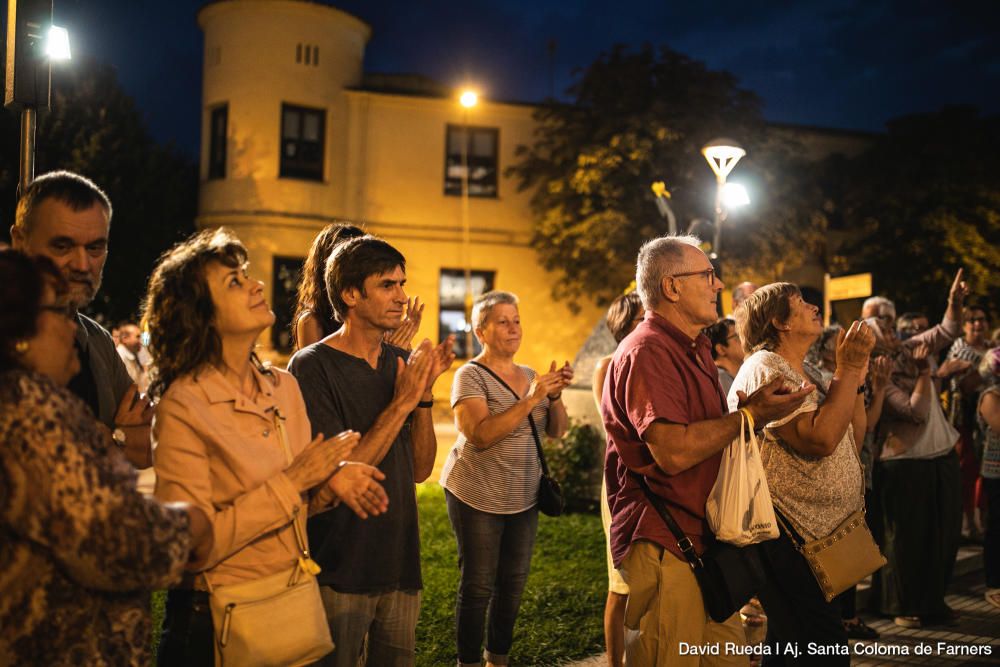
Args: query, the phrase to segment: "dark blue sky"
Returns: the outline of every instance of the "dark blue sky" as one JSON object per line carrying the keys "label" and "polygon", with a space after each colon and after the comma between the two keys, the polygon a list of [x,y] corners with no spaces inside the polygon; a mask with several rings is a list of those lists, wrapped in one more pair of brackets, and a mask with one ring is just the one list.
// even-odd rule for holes
{"label": "dark blue sky", "polygon": [[[779,0],[759,1],[634,0],[565,2],[542,0],[343,0],[330,3],[367,21],[374,29],[365,60],[366,71],[420,73],[456,86],[469,79],[480,83],[487,97],[536,102],[549,93],[548,41],[556,40],[555,87],[558,95],[571,83],[573,69],[585,66],[614,43],[663,44],[707,63],[711,68],[729,70],[762,98],[767,120],[847,129],[882,130],[887,119],[910,112],[933,111],[947,104],[972,104],[989,113],[1000,113],[1000,0],[909,0]],[[157,139],[172,140],[194,157],[198,145],[202,40],[194,15],[204,0],[55,0],[57,22],[69,27],[75,56],[89,56],[114,65],[125,88],[135,98]]]}

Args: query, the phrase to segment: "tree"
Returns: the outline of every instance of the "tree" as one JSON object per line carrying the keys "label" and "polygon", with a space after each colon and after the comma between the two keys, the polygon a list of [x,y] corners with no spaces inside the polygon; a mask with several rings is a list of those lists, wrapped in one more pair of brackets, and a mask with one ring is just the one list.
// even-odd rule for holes
{"label": "tree", "polygon": [[[135,318],[152,266],[163,251],[193,231],[197,204],[197,166],[173,147],[155,143],[133,101],[121,87],[111,67],[90,62],[75,62],[71,68],[53,70],[51,111],[39,113],[35,174],[63,168],[88,176],[107,192],[113,205],[109,255],[100,292],[88,311],[108,322]],[[4,236],[13,220],[18,174],[17,149],[0,152],[0,190],[5,214]],[[0,117],[3,147],[17,145],[19,131],[16,115],[7,109]]]}
{"label": "tree", "polygon": [[619,45],[585,69],[569,91],[574,101],[569,105],[547,102],[534,113],[537,126],[533,145],[517,147],[518,162],[508,169],[521,190],[533,189],[531,204],[536,223],[533,243],[545,268],[562,274],[552,294],[574,306],[586,298],[605,305],[633,279],[635,255],[643,241],[666,232],[666,224],[657,218],[651,183],[665,180],[682,230],[693,217],[712,217],[715,179],[700,153],[701,146],[719,135],[736,137],[750,152],[739,166],[739,173],[757,180],[765,190],[754,212],[742,216],[742,229],[727,226],[723,257],[728,273],[773,279],[782,271],[796,267],[817,253],[825,223],[811,171],[792,157],[792,148],[768,137],[760,113],[760,102],[754,94],[740,88],[731,73],[708,70],[705,65],[662,46],[658,51],[647,45],[635,53]]}
{"label": "tree", "polygon": [[888,130],[867,152],[843,165],[844,194],[843,211],[845,226],[856,231],[856,240],[843,248],[843,261],[854,271],[873,271],[877,293],[884,294],[897,301],[897,310],[922,310],[933,316],[943,311],[951,279],[958,267],[963,267],[974,296],[996,314],[1000,298],[1000,180],[993,159],[1000,151],[1000,116],[983,117],[973,108],[955,106],[936,113],[916,114],[889,121]]}

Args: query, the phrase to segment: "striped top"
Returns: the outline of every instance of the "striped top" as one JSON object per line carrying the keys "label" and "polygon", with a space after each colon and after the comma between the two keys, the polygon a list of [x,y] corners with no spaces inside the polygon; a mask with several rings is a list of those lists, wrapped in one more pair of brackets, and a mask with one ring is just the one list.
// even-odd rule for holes
{"label": "striped top", "polygon": [[[1000,479],[1000,433],[991,430],[980,413],[979,417],[980,425],[983,435],[983,448],[981,474],[983,478],[992,479]],[[989,393],[994,393],[1000,395],[1000,385],[994,385],[984,390],[979,400],[981,404],[982,397]],[[996,511],[1000,511],[998,507]]]}
{"label": "striped top", "polygon": [[[480,511],[498,514],[511,514],[524,511],[536,505],[541,468],[529,421],[526,417],[509,435],[485,449],[480,449],[469,443],[461,432],[449,453],[441,473],[440,484],[466,504]],[[472,364],[465,364],[456,371],[452,387],[451,404],[453,408],[462,400],[473,398],[485,398],[490,415],[500,414],[512,408],[518,399],[487,371]],[[544,435],[548,420],[549,400],[545,399],[531,411],[540,436]],[[518,365],[531,382],[537,375],[531,368]]]}

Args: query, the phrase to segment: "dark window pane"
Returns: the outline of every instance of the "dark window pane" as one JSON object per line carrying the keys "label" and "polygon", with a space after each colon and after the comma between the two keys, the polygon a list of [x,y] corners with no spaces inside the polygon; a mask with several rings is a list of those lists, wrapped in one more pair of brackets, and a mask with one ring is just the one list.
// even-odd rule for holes
{"label": "dark window pane", "polygon": [[[463,157],[468,165],[468,192],[470,196],[485,197],[497,197],[498,145],[498,130],[494,128],[470,127],[448,125],[446,129],[445,195],[461,196],[463,181],[466,171],[463,167]],[[463,155],[463,149],[467,150],[467,154]]]}
{"label": "dark window pane", "polygon": [[228,105],[222,105],[212,110],[210,118],[210,147],[208,174],[208,179],[222,179],[226,176]]}
{"label": "dark window pane", "polygon": [[282,138],[280,172],[280,177],[322,180],[324,169],[325,137],[325,110],[292,106],[287,104],[282,106]]}
{"label": "dark window pane", "polygon": [[[467,331],[471,331],[471,324],[466,322],[465,311],[465,301],[466,287],[464,270],[459,269],[441,269],[439,292],[440,309],[439,314],[439,340],[443,340],[450,334],[454,334],[456,339],[454,348],[458,358],[470,358],[483,350],[473,335],[473,349],[471,354],[467,354]],[[493,289],[496,273],[492,271],[472,270],[470,276],[473,299]]]}
{"label": "dark window pane", "polygon": [[273,285],[271,305],[276,317],[271,333],[272,344],[276,351],[287,354],[291,352],[292,344],[290,331],[291,319],[294,313],[296,301],[296,293],[300,279],[304,258],[274,256],[273,261]]}

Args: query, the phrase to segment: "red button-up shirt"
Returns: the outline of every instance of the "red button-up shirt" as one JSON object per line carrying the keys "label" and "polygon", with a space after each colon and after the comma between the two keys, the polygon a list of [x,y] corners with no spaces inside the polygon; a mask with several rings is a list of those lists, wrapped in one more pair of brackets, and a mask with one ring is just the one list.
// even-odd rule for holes
{"label": "red button-up shirt", "polygon": [[676,475],[667,474],[656,464],[643,436],[655,421],[686,425],[723,416],[727,411],[708,339],[701,333],[693,340],[658,314],[647,310],[644,320],[619,346],[611,362],[603,393],[601,409],[608,441],[605,470],[611,517],[611,549],[615,565],[620,566],[632,542],[642,540],[654,542],[682,558],[675,539],[647,499],[631,471],[644,476],[653,492],[664,499],[673,517],[701,554],[711,534],[705,519],[706,499],[716,480],[721,460],[721,452]]}

